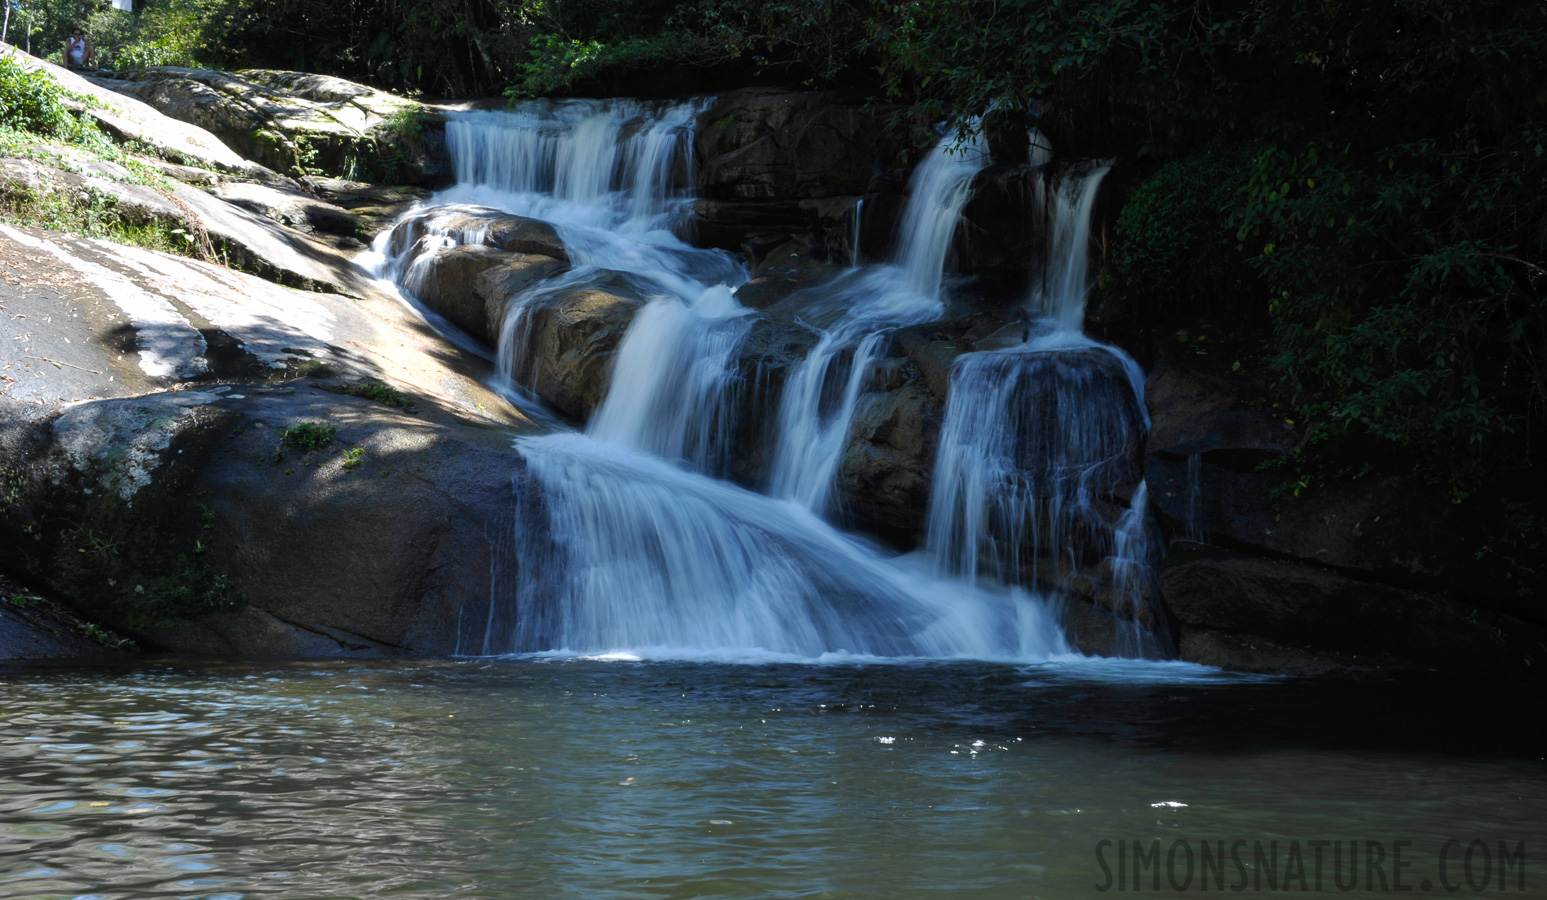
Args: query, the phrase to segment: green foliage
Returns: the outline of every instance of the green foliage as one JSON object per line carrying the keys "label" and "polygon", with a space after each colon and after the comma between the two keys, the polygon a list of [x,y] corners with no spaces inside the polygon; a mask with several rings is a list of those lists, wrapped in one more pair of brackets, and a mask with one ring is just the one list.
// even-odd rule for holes
{"label": "green foliage", "polygon": [[208,24],[211,16],[217,14],[222,5],[218,0],[150,0],[144,8],[126,21],[116,18],[93,20],[92,25],[99,32],[97,40],[98,53],[106,64],[121,71],[155,66],[205,67],[227,59],[216,32]]}
{"label": "green foliage", "polygon": [[[84,200],[71,194],[26,189],[0,190],[0,220],[10,223],[65,231],[159,251],[177,253],[202,258],[201,249],[185,239],[185,234],[163,222],[135,222],[127,220],[116,211],[116,201],[108,195],[91,192]],[[0,132],[0,153],[7,153],[5,135]]]}
{"label": "green foliage", "polygon": [[341,393],[362,397],[387,406],[413,412],[415,405],[412,398],[401,391],[379,382],[363,382],[358,384],[344,386],[337,389]]}
{"label": "green foliage", "polygon": [[342,468],[345,470],[353,470],[359,467],[363,461],[364,452],[362,448],[353,448],[342,452]]}
{"label": "green foliage", "polygon": [[1547,344],[1547,307],[1540,266],[1517,254],[1542,255],[1531,234],[1547,214],[1547,162],[1535,150],[1547,137],[1541,126],[1526,125],[1491,146],[1467,139],[1429,139],[1363,152],[1352,144],[1309,143],[1296,152],[1273,147],[1261,154],[1242,196],[1241,236],[1257,254],[1250,259],[1270,290],[1277,355],[1274,362],[1298,407],[1321,427],[1373,435],[1414,456],[1460,500],[1490,473],[1492,452],[1506,448],[1547,400],[1547,375],[1540,352]]}
{"label": "green foliage", "polygon": [[1194,310],[1237,310],[1246,305],[1241,302],[1254,287],[1234,234],[1237,218],[1236,195],[1249,176],[1246,154],[1210,152],[1171,161],[1137,187],[1121,211],[1116,224],[1115,269],[1125,288],[1146,304],[1162,304]]}
{"label": "green foliage", "polygon": [[702,51],[714,59],[750,59],[755,65],[796,72],[807,86],[829,85],[870,66],[873,61],[864,52],[869,17],[885,7],[853,0],[778,0],[774,2],[750,2],[746,0],[697,0],[679,5],[668,18],[674,27],[698,38]]}
{"label": "green foliage", "polygon": [[[400,109],[372,134],[379,151],[378,155],[381,160],[381,171],[368,173],[370,177],[389,183],[399,183],[408,179],[412,158],[425,153],[425,138],[429,113],[418,104]],[[359,180],[354,172],[339,173],[347,180]],[[358,161],[351,158],[347,168],[358,169]]]}
{"label": "green foliage", "polygon": [[612,70],[645,67],[682,62],[692,58],[691,46],[682,34],[664,32],[650,37],[626,39],[612,43],[566,39],[553,33],[532,37],[530,57],[520,67],[520,79],[506,90],[506,96],[514,100],[562,92],[596,78],[602,73]]}
{"label": "green foliage", "polygon": [[1229,124],[1252,99],[1231,82],[1219,58],[1236,47],[1247,32],[1241,4],[1215,4],[1135,0],[1005,0],[991,5],[967,0],[916,0],[879,6],[868,23],[869,45],[881,53],[884,79],[893,95],[916,101],[927,115],[937,119],[962,111],[979,111],[996,102],[1018,110],[1034,102],[1046,110],[1050,119],[1093,135],[1139,145],[1146,152],[1161,152],[1186,130]]}
{"label": "green foliage", "polygon": [[327,423],[306,422],[284,428],[281,437],[282,444],[304,452],[308,452],[325,448],[334,441],[336,434],[336,427]]}
{"label": "green foliage", "polygon": [[28,70],[10,56],[0,56],[0,128],[76,143],[101,143],[105,140],[95,126],[81,121],[69,112],[66,104],[70,99],[82,104],[88,101],[65,91],[46,71]]}
{"label": "green foliage", "polygon": [[40,610],[51,616],[107,649],[137,653],[140,649],[135,641],[98,624],[81,619],[60,605],[40,595],[16,591],[0,595],[0,604],[7,604],[18,609],[29,609]]}
{"label": "green foliage", "polygon": [[81,624],[82,633],[102,646],[108,649],[137,653],[140,649],[136,641],[93,623],[85,622]]}
{"label": "green foliage", "polygon": [[109,6],[108,0],[26,0],[12,9],[8,42],[15,46],[25,48],[30,41],[32,54],[61,64],[64,45],[75,27],[86,27],[95,44],[95,37],[87,25],[91,17]]}

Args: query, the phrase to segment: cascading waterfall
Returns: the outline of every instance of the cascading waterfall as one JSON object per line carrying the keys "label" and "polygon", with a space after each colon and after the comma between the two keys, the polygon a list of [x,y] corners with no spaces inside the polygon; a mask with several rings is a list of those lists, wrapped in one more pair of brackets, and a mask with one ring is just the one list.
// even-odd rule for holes
{"label": "cascading waterfall", "polygon": [[[1069,171],[1039,182],[1038,201],[1048,224],[1048,253],[1026,303],[1034,319],[1026,342],[1009,349],[962,355],[953,364],[950,394],[937,455],[925,543],[939,571],[978,581],[1061,586],[1079,571],[1105,566],[1110,587],[1128,608],[1114,611],[1137,623],[1153,567],[1141,458],[1150,423],[1143,399],[1143,374],[1130,357],[1081,334],[1088,281],[1090,218],[1106,165]],[[1133,624],[1122,651],[1154,654],[1156,643]],[[1111,496],[1126,486],[1133,491],[1127,508],[1115,507]]]}
{"label": "cascading waterfall", "polygon": [[508,300],[498,337],[496,367],[515,387],[527,383],[541,348],[533,345],[531,311],[545,299],[620,271],[650,297],[617,350],[612,389],[590,426],[601,438],[714,471],[722,469],[734,407],[726,365],[747,325],[727,286],[746,281],[746,267],[723,251],[696,249],[673,233],[690,195],[692,123],[703,103],[685,103],[659,107],[622,101],[537,101],[512,112],[471,112],[456,114],[447,124],[447,143],[458,182],[432,200],[437,213],[423,216],[421,254],[405,267],[398,262],[409,247],[384,247],[385,273],[413,294],[433,267],[433,249],[485,240],[475,224],[502,212],[542,220],[554,225],[570,259],[571,272]]}
{"label": "cascading waterfall", "polygon": [[745,655],[810,658],[831,654],[891,657],[959,657],[1026,660],[1069,652],[1043,601],[1023,592],[977,590],[932,576],[923,565],[890,557],[835,530],[804,509],[691,473],[653,458],[577,435],[520,439],[528,473],[515,535],[521,570],[546,574],[519,582],[513,632],[492,637],[487,653],[556,648],[586,652],[627,652],[654,656]]}
{"label": "cascading waterfall", "polygon": [[835,313],[815,347],[790,375],[781,398],[779,438],[770,479],[770,494],[797,502],[820,515],[826,512],[860,394],[893,329],[938,318],[944,308],[940,298],[945,264],[962,209],[969,198],[972,179],[989,161],[986,139],[976,131],[972,140],[961,142],[954,131],[944,136],[913,174],[895,262],[837,282],[828,305]]}
{"label": "cascading waterfall", "polygon": [[[820,657],[828,655],[1037,659],[1071,652],[1047,602],[1024,587],[1085,561],[1072,554],[1094,552],[1112,560],[1113,582],[1143,584],[1147,519],[1142,482],[1127,512],[1106,510],[1108,493],[1130,480],[1145,426],[1139,374],[1126,357],[1078,335],[1088,219],[1100,174],[1047,189],[1051,260],[1033,308],[1059,311],[1024,348],[963,357],[953,377],[926,554],[896,558],[823,522],[856,406],[894,329],[940,317],[946,259],[974,176],[988,162],[985,143],[943,140],[913,174],[894,265],[858,267],[860,207],[854,209],[853,269],[802,296],[801,320],[819,332],[817,343],[785,381],[769,497],[706,476],[727,472],[739,402],[738,347],[757,316],[733,296],[747,270],[727,253],[690,247],[673,232],[689,196],[691,125],[701,103],[654,108],[628,101],[535,103],[513,113],[459,113],[447,126],[458,178],[403,234],[409,246],[380,245],[382,271],[412,293],[430,268],[421,258],[439,248],[483,241],[486,222],[509,213],[554,225],[570,258],[571,270],[509,300],[499,337],[498,364],[517,383],[527,377],[535,340],[529,313],[545,300],[605,278],[625,278],[647,296],[615,352],[609,389],[584,432],[520,438],[514,524],[505,535],[515,555],[508,607],[491,603],[483,653],[549,651],[684,656]],[[1069,548],[1023,559],[1006,546],[1049,547]]]}
{"label": "cascading waterfall", "polygon": [[1049,238],[1048,255],[1040,277],[1034,281],[1029,302],[1032,311],[1053,320],[1060,329],[1078,332],[1083,328],[1085,302],[1089,292],[1088,275],[1088,254],[1092,213],[1100,184],[1110,167],[1101,164],[1083,176],[1072,173],[1057,179],[1050,185],[1045,179],[1038,181],[1037,204],[1047,218]]}
{"label": "cascading waterfall", "polygon": [[722,285],[704,290],[690,305],[666,298],[650,303],[635,316],[615,359],[614,375],[606,398],[592,419],[587,432],[597,439],[670,460],[683,461],[696,471],[719,475],[728,472],[737,405],[734,355],[750,324],[749,311],[739,306],[728,288]]}
{"label": "cascading waterfall", "polygon": [[862,255],[861,245],[863,220],[864,198],[859,198],[853,207],[850,243],[850,268],[857,268],[861,265]]}
{"label": "cascading waterfall", "polygon": [[1094,501],[1137,476],[1147,421],[1128,360],[1078,334],[1055,330],[1016,348],[963,355],[956,363],[939,446],[926,541],[942,570],[974,580],[985,578],[1002,583],[1057,582],[1084,561],[1074,558],[1075,552],[1110,552],[1112,543]]}

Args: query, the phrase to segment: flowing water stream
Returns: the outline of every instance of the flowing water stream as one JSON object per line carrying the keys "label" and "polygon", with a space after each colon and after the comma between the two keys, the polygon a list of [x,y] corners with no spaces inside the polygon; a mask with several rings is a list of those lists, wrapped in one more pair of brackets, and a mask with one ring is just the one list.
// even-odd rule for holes
{"label": "flowing water stream", "polygon": [[[511,212],[555,225],[573,264],[571,272],[511,299],[499,334],[498,367],[520,384],[539,348],[529,325],[534,304],[606,272],[621,273],[649,294],[617,348],[606,398],[580,434],[522,438],[516,444],[528,464],[516,481],[511,545],[527,578],[491,608],[488,635],[468,652],[505,653],[555,650],[685,656],[760,654],[776,658],[921,657],[1035,660],[1072,653],[1056,621],[1059,605],[1021,585],[1060,586],[1085,557],[1108,557],[1113,584],[1142,585],[1150,564],[1142,484],[1128,513],[1107,513],[1094,502],[1128,482],[1146,429],[1140,374],[1127,358],[1080,335],[1091,211],[1105,166],[1054,172],[1043,138],[1032,135],[1039,172],[1037,210],[1049,239],[1027,306],[1029,336],[1022,347],[961,357],[954,369],[923,554],[900,558],[831,527],[833,487],[860,396],[895,330],[942,316],[950,250],[974,177],[990,160],[982,137],[962,143],[951,129],[912,174],[894,262],[854,267],[830,283],[798,294],[802,319],[818,339],[782,385],[766,495],[714,480],[727,474],[746,389],[735,354],[758,314],[739,305],[733,292],[748,274],[731,254],[694,248],[678,237],[691,182],[691,126],[700,104],[651,106],[625,101],[569,101],[457,116],[447,129],[458,182],[416,215],[416,249],[378,241],[381,273],[414,293],[435,247],[481,242],[490,216]],[[1120,651],[1155,652],[1138,637]]]}

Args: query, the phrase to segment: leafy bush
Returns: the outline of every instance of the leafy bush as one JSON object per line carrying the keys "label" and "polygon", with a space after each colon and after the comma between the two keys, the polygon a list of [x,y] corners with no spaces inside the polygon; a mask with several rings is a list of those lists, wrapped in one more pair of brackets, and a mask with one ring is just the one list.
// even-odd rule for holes
{"label": "leafy bush", "polygon": [[1236,194],[1249,175],[1248,160],[1243,152],[1206,153],[1169,162],[1139,185],[1121,211],[1116,224],[1115,269],[1125,288],[1147,305],[1164,304],[1167,308],[1239,315],[1252,312],[1252,274],[1238,248]]}
{"label": "leafy bush", "polygon": [[41,70],[28,70],[10,56],[0,56],[0,126],[41,136],[66,140],[78,140],[97,133],[94,126],[83,124],[70,113],[64,104],[69,94],[49,75]]}
{"label": "leafy bush", "polygon": [[1547,405],[1547,297],[1542,293],[1547,274],[1538,263],[1545,249],[1541,225],[1547,215],[1547,129],[1531,124],[1488,146],[1472,140],[1423,140],[1368,152],[1316,140],[1297,150],[1269,149],[1258,158],[1243,197],[1242,237],[1257,251],[1250,261],[1269,287],[1277,353],[1274,362],[1297,405],[1323,429],[1357,429],[1414,455],[1461,500],[1492,472],[1496,452],[1507,449]]}
{"label": "leafy bush", "polygon": [[521,79],[505,91],[507,97],[514,99],[542,96],[565,91],[575,86],[595,79],[604,72],[620,69],[642,68],[683,61],[692,57],[689,43],[683,35],[664,32],[651,37],[626,39],[613,44],[596,41],[567,40],[558,35],[550,34],[533,37],[530,57],[521,67]]}

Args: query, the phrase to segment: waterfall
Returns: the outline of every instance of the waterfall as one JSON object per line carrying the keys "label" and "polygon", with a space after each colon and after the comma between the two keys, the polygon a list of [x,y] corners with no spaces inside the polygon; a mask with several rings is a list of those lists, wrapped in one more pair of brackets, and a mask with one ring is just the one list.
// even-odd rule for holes
{"label": "waterfall", "polygon": [[1030,167],[1039,167],[1047,164],[1052,161],[1053,149],[1050,141],[1040,130],[1031,126],[1028,130],[1029,163]]}
{"label": "waterfall", "polygon": [[1034,282],[1029,303],[1033,311],[1049,318],[1061,329],[1078,331],[1083,327],[1084,309],[1089,290],[1088,275],[1088,252],[1092,212],[1101,182],[1110,168],[1099,164],[1090,173],[1082,175],[1071,174],[1056,179],[1050,187],[1045,179],[1038,181],[1038,205],[1048,220],[1049,245],[1046,262],[1038,279]]}
{"label": "waterfall", "polygon": [[933,299],[939,298],[946,260],[962,209],[969,198],[972,179],[989,161],[988,141],[979,128],[980,120],[975,118],[966,123],[972,129],[970,138],[962,142],[954,131],[948,131],[916,169],[910,180],[909,201],[904,213],[896,262],[904,271],[906,285],[920,295]]}
{"label": "waterfall", "polygon": [[[1076,572],[1105,568],[1109,588],[1121,599],[1130,622],[1137,622],[1151,592],[1146,584],[1154,568],[1142,455],[1150,424],[1144,401],[1142,371],[1127,355],[1080,333],[1088,290],[1088,248],[1095,197],[1108,167],[1102,164],[1085,171],[1072,170],[1039,182],[1039,214],[1047,218],[1048,251],[1027,303],[1035,320],[1023,344],[1003,350],[965,354],[955,360],[936,460],[925,544],[938,570],[979,583],[1065,585]],[[1136,485],[1126,508],[1115,505],[1113,495],[1124,485]],[[1156,641],[1131,639],[1127,650],[1156,653]]]}
{"label": "waterfall", "polygon": [[[530,384],[537,356],[545,349],[533,345],[533,311],[545,301],[620,271],[648,297],[616,352],[611,389],[590,425],[597,437],[717,472],[723,469],[733,417],[734,382],[727,365],[748,325],[728,288],[746,281],[745,265],[723,251],[695,248],[681,240],[673,230],[690,200],[692,123],[703,102],[653,106],[626,100],[534,102],[510,112],[458,112],[447,124],[447,142],[458,183],[436,195],[419,231],[429,235],[427,249],[482,242],[484,234],[460,223],[501,214],[525,216],[553,224],[573,266],[566,275],[507,299],[498,335],[496,367],[513,388]],[[397,282],[413,295],[434,259],[423,253],[398,273]],[[406,248],[386,248],[387,275]]]}
{"label": "waterfall", "polygon": [[519,440],[528,471],[517,487],[520,510],[515,536],[521,570],[545,575],[523,578],[518,588],[514,629],[491,637],[486,653],[549,649],[678,657],[740,655],[810,658],[838,655],[1028,660],[1070,652],[1043,602],[1023,592],[979,590],[935,577],[913,561],[888,557],[836,531],[803,508],[687,472],[653,458],[573,434]]}
{"label": "waterfall", "polygon": [[1082,561],[1073,554],[1112,548],[1112,539],[1095,502],[1124,482],[1137,477],[1147,422],[1127,358],[1080,335],[1056,330],[1009,350],[966,354],[956,360],[937,457],[925,542],[941,571],[976,580],[984,578],[1006,584],[1044,582],[1056,584]]}
{"label": "waterfall", "polygon": [[650,303],[637,314],[618,351],[610,390],[587,430],[596,439],[666,459],[687,462],[694,470],[723,476],[729,470],[732,433],[736,423],[736,382],[735,353],[751,321],[747,310],[737,305],[729,289],[723,285],[704,290],[690,305],[666,297]]}
{"label": "waterfall", "polygon": [[472,202],[551,221],[607,227],[625,225],[636,231],[669,224],[661,219],[680,211],[690,179],[692,121],[703,104],[683,103],[656,107],[629,100],[532,101],[512,111],[474,111],[455,114],[447,123],[447,145],[457,183],[444,199]]}
{"label": "waterfall", "polygon": [[913,173],[895,262],[838,282],[827,305],[836,312],[815,347],[789,377],[782,396],[779,417],[779,436],[769,488],[774,496],[794,500],[820,515],[826,512],[860,394],[889,333],[897,328],[938,318],[944,309],[940,296],[946,259],[975,175],[988,163],[987,139],[975,131],[972,140],[962,144],[952,130],[943,137]]}
{"label": "waterfall", "polygon": [[[690,200],[692,124],[702,102],[653,106],[629,101],[533,102],[513,111],[453,115],[446,133],[458,180],[377,244],[380,271],[413,296],[433,270],[433,253],[484,241],[500,216],[524,216],[553,225],[569,258],[569,271],[506,299],[498,333],[497,366],[513,384],[531,384],[550,328],[536,328],[539,310],[561,309],[577,291],[627,289],[631,320],[612,354],[609,386],[583,431],[516,439],[523,464],[513,481],[514,525],[500,525],[517,579],[501,585],[510,602],[491,605],[481,652],[631,653],[651,656],[944,657],[1033,660],[1070,652],[1050,603],[1031,590],[1101,561],[1119,593],[1144,595],[1153,572],[1147,501],[1138,463],[1148,425],[1138,368],[1120,353],[1080,335],[1090,214],[1104,167],[1046,182],[1040,199],[1049,237],[1047,259],[1028,305],[1040,318],[1024,346],[961,357],[953,368],[923,552],[899,558],[824,522],[856,409],[896,329],[940,318],[950,248],[974,178],[989,161],[985,141],[944,138],[914,171],[892,263],[860,266],[862,203],[854,205],[851,267],[826,285],[804,289],[778,314],[815,332],[815,343],[784,380],[767,495],[726,483],[748,397],[738,364],[741,344],[755,323],[775,313],[747,310],[734,297],[748,270],[731,254],[691,247],[678,236],[680,218]],[[1045,141],[1033,134],[1033,158],[1046,164]],[[1112,497],[1133,486],[1126,509]]]}
{"label": "waterfall", "polygon": [[861,265],[862,253],[861,247],[863,218],[864,199],[860,198],[855,203],[852,214],[852,223],[850,245],[850,268],[857,268]]}

